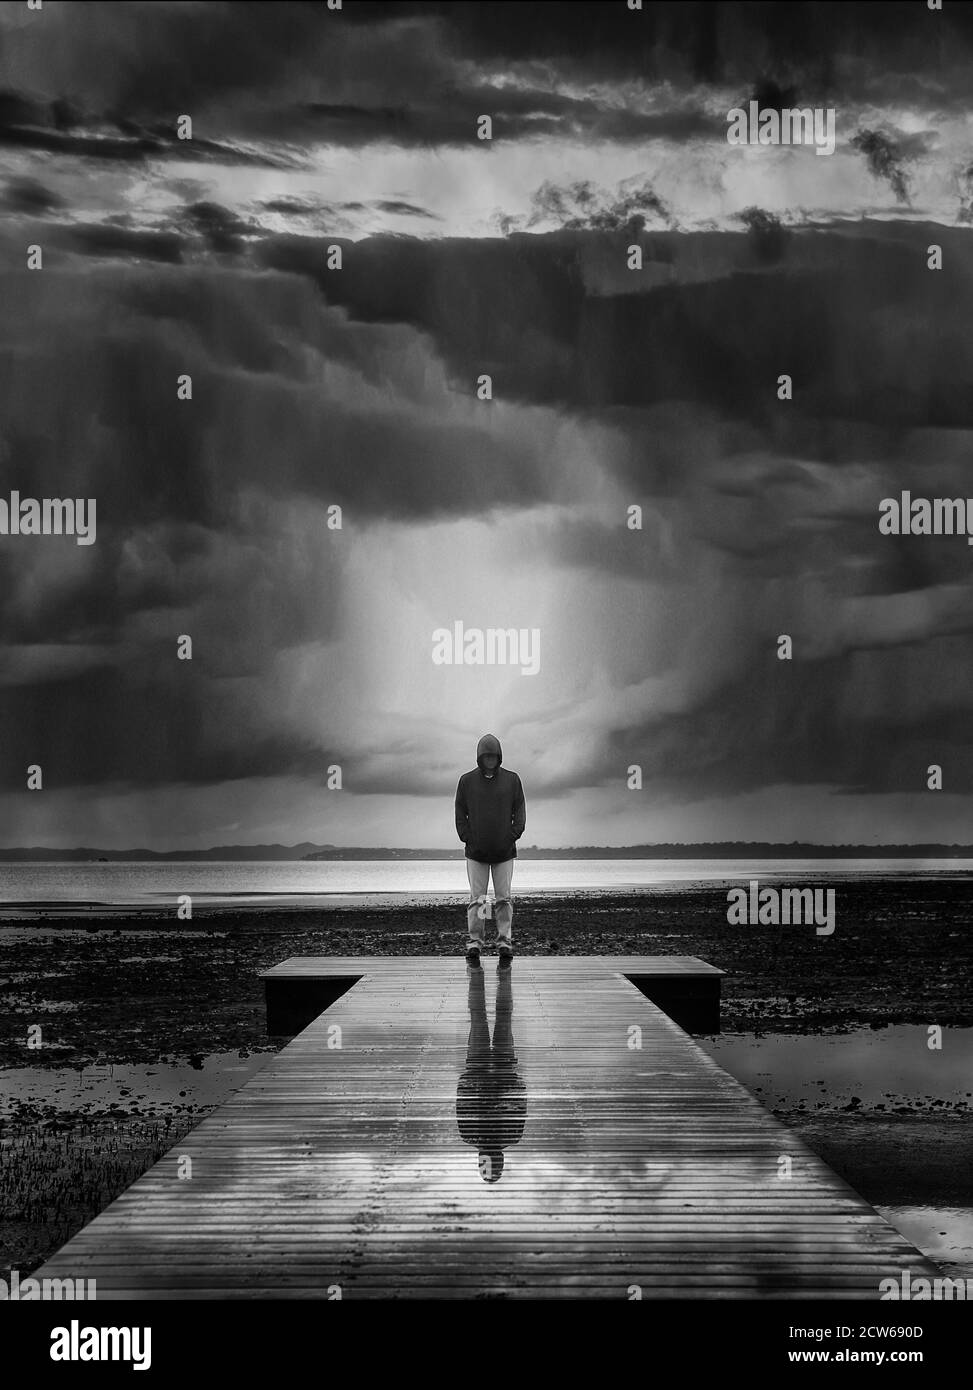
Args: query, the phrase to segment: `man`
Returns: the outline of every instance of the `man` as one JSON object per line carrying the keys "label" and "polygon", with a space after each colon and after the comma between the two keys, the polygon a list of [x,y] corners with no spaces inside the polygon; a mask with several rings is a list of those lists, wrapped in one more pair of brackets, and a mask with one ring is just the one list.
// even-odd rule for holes
{"label": "man", "polygon": [[467,911],[468,929],[466,955],[473,965],[478,964],[484,941],[482,904],[486,904],[488,883],[492,872],[497,922],[498,952],[502,962],[513,956],[511,881],[517,841],[524,833],[526,820],[524,791],[518,774],[501,767],[502,749],[497,737],[486,733],[477,744],[477,768],[460,777],[455,796],[455,818],[457,833],[466,846],[465,853],[471,895]]}

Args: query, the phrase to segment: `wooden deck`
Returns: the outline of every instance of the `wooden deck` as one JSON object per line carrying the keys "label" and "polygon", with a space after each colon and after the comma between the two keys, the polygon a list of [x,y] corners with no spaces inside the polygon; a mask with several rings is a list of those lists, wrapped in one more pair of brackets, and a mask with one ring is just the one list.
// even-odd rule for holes
{"label": "wooden deck", "polygon": [[[630,1298],[636,1285],[644,1298],[878,1297],[879,1281],[907,1269],[917,1278],[939,1272],[625,977],[665,974],[698,978],[721,973],[692,958],[520,956],[504,971],[489,954],[478,971],[458,959],[401,957],[289,961],[266,975],[272,981],[358,977],[358,982],[42,1267],[36,1277],[95,1277],[98,1298],[313,1298],[504,1297]],[[179,1178],[180,1157],[192,1158],[192,1178]],[[791,1159],[792,1177],[779,1177],[783,1155]]]}

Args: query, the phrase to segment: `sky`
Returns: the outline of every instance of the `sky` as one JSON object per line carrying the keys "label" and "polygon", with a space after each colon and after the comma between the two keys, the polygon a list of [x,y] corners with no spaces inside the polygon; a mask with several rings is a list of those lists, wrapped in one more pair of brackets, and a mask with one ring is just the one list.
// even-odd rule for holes
{"label": "sky", "polygon": [[[963,536],[881,535],[879,502],[901,495],[972,498],[973,16],[965,6],[904,4],[506,4],[69,3],[0,6],[0,496],[96,498],[98,539],[0,535],[0,844],[170,849],[267,842],[456,847],[452,796],[483,732],[496,733],[527,794],[526,846],[619,845],[660,841],[970,842],[973,836],[971,549]],[[749,103],[834,109],[836,148],[728,144],[726,113]],[[456,625],[537,632],[540,666],[435,664],[434,632]],[[779,374],[793,377],[793,400],[778,399]],[[192,376],[192,400],[177,399],[179,375]],[[42,269],[27,269],[27,247],[42,247]],[[942,246],[943,269],[928,269],[929,245]],[[42,767],[43,788],[28,790],[28,766]]]}

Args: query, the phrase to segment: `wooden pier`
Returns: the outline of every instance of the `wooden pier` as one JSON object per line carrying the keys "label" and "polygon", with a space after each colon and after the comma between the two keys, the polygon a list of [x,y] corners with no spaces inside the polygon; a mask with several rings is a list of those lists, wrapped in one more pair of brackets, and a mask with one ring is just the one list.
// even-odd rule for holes
{"label": "wooden pier", "polygon": [[270,1022],[303,1027],[284,1049],[36,1272],[37,1277],[96,1278],[98,1299],[125,1298],[820,1298],[877,1299],[883,1278],[933,1277],[938,1271],[674,1022],[651,997],[709,1010],[722,973],[691,957],[518,957],[505,969],[487,954],[480,968],[440,957],[294,959],[265,973]]}

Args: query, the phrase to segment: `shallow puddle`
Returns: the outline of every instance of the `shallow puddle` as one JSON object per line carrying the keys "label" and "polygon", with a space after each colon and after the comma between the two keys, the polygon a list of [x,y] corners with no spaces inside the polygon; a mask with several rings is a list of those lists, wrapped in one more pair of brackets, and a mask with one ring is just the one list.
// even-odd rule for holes
{"label": "shallow puddle", "polygon": [[895,1206],[880,1206],[875,1209],[921,1251],[938,1264],[950,1275],[973,1279],[973,1210],[965,1208],[950,1208]]}
{"label": "shallow puddle", "polygon": [[0,1071],[0,1114],[17,1112],[25,1105],[80,1113],[102,1112],[116,1106],[120,1113],[144,1113],[153,1107],[205,1107],[220,1103],[241,1086],[276,1054],[270,1050],[241,1055],[238,1051],[216,1053],[177,1061],[134,1065],[108,1064],[103,1066],[91,1065],[81,1068],[10,1068]]}
{"label": "shallow puddle", "polygon": [[943,1028],[941,1050],[929,1048],[930,1036],[927,1026],[902,1024],[879,1029],[862,1028],[843,1033],[793,1034],[726,1034],[696,1038],[709,1055],[771,1109],[818,1109],[869,1108],[881,1112],[969,1109],[973,1095],[973,1027]]}

